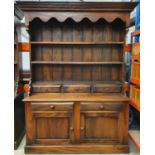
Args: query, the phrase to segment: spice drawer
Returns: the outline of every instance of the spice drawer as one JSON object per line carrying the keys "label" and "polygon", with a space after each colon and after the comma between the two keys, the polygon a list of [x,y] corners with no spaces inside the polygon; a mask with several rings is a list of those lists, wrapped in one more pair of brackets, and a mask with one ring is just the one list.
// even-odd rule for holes
{"label": "spice drawer", "polygon": [[37,102],[32,102],[31,105],[32,111],[71,111],[73,108],[73,102],[46,102],[48,103],[40,102],[35,103]]}

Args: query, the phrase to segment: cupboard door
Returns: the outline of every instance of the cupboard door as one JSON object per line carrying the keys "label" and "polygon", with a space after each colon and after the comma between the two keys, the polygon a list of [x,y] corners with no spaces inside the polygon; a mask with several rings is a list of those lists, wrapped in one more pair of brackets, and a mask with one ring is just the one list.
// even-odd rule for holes
{"label": "cupboard door", "polygon": [[126,123],[125,120],[123,113],[119,111],[83,111],[81,114],[81,142],[86,143],[99,143],[112,144],[117,143],[115,144],[126,143],[127,141],[127,129],[124,128],[125,125],[127,125],[127,121]]}
{"label": "cupboard door", "polygon": [[60,144],[67,144],[71,142],[72,138],[72,130],[71,132],[72,126],[72,115],[70,112],[66,111],[34,111],[33,114],[33,125],[34,139],[34,143],[37,144],[49,144],[53,145]]}

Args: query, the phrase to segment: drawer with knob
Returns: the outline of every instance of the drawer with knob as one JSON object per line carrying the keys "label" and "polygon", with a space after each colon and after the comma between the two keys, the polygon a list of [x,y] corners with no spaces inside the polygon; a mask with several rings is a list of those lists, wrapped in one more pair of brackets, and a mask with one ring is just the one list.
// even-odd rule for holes
{"label": "drawer with knob", "polygon": [[48,103],[41,102],[37,103],[39,102],[32,102],[31,105],[32,111],[72,111],[73,109],[73,102],[48,102],[50,103],[46,102]]}
{"label": "drawer with knob", "polygon": [[91,111],[98,110],[120,110],[124,107],[124,103],[119,102],[121,103],[104,102],[82,102],[81,105],[81,111],[89,111],[93,110]]}

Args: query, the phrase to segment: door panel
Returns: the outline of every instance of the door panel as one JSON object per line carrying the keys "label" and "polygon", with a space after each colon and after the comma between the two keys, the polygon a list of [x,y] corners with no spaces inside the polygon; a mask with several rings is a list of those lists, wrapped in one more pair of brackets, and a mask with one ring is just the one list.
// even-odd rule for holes
{"label": "door panel", "polygon": [[[116,130],[112,130],[117,126],[117,118],[112,118],[112,117],[110,118],[102,116],[98,117],[86,117],[85,120],[85,128],[86,138],[100,138],[98,139],[103,138],[115,138],[117,134]],[[93,125],[93,129],[92,127]]]}
{"label": "door panel", "polygon": [[48,139],[46,138],[51,139],[69,139],[69,131],[68,131],[70,120],[69,122],[69,118],[66,117],[62,118],[56,118],[52,117],[50,118],[37,118],[36,121],[36,138],[39,139]]}
{"label": "door panel", "polygon": [[70,130],[70,129],[72,126],[72,113],[71,113],[67,111],[34,111],[33,114],[33,124],[34,142],[36,144],[43,144],[41,145],[48,144],[56,145],[59,144],[66,144],[71,143],[72,139],[72,133]]}
{"label": "door panel", "polygon": [[81,115],[81,138],[82,142],[86,142],[93,143],[95,142],[100,143],[119,143],[118,130],[118,124],[119,116],[119,112],[115,111],[83,111]]}

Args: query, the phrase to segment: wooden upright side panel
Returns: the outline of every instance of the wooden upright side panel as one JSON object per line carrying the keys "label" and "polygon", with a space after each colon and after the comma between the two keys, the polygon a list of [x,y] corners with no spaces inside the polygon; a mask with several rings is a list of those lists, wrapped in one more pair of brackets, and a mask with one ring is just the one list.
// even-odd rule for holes
{"label": "wooden upright side panel", "polygon": [[80,143],[80,102],[74,102],[73,113],[73,128],[74,134],[73,143]]}

